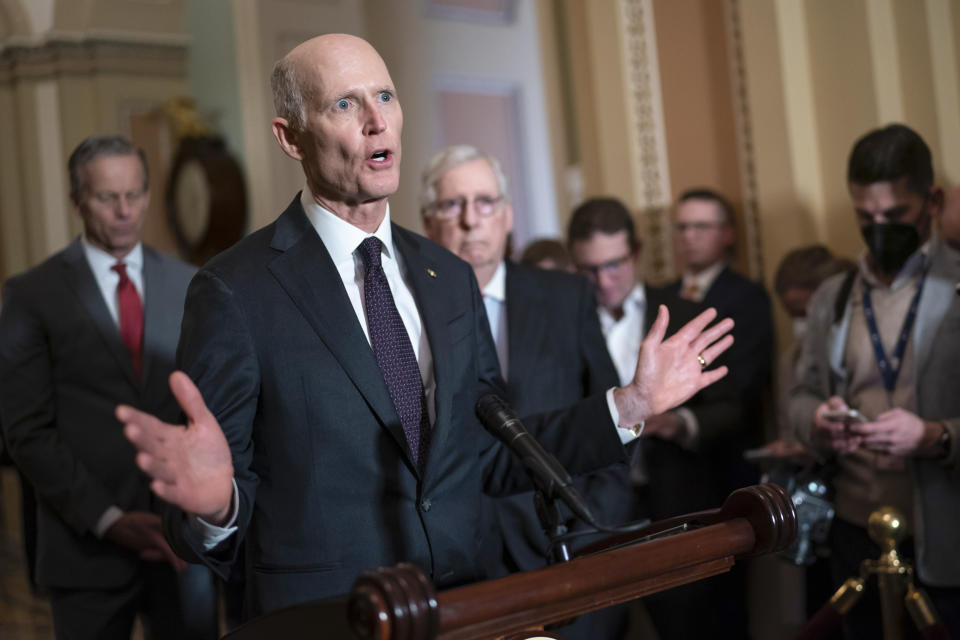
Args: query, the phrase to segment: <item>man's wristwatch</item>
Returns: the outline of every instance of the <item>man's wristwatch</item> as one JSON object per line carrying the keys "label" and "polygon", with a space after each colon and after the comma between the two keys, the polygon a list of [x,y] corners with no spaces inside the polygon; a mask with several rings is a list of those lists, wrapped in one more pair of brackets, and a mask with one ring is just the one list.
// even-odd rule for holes
{"label": "man's wristwatch", "polygon": [[948,457],[951,449],[952,441],[951,433],[946,424],[942,422],[940,424],[942,429],[941,433],[934,445],[935,455],[936,459],[942,459]]}

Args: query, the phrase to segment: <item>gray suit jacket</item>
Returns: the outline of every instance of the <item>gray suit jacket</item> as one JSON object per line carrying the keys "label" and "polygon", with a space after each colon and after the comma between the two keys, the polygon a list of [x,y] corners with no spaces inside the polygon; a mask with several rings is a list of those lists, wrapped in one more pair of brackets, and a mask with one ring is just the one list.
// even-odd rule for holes
{"label": "gray suit jacket", "polygon": [[41,585],[71,588],[112,588],[129,583],[140,562],[136,554],[95,537],[91,531],[110,504],[125,510],[150,510],[153,504],[146,477],[135,467],[133,447],[126,441],[113,414],[116,404],[126,403],[174,422],[180,411],[168,389],[167,378],[172,373],[186,288],[195,269],[143,246],[144,307],[144,356],[142,381],[135,376],[130,358],[77,240],[35,268],[6,281],[0,325],[0,421],[11,456],[36,489],[39,498],[37,578]]}
{"label": "gray suit jacket", "polygon": [[[948,460],[938,461],[918,457],[910,460],[910,468],[914,482],[915,523],[918,574],[924,582],[937,586],[960,586],[960,543],[960,467],[957,463],[957,445],[960,434],[960,396],[955,389],[960,376],[960,299],[957,294],[957,285],[960,280],[960,254],[934,239],[931,251],[931,268],[922,292],[913,332],[917,407],[920,417],[926,420],[941,420],[947,425],[954,444]],[[798,367],[798,384],[792,391],[789,410],[791,424],[801,441],[811,444],[812,417],[818,405],[831,395],[844,396],[847,388],[847,374],[843,367],[843,358],[850,322],[850,306],[848,301],[841,319],[835,319],[835,303],[845,275],[839,274],[823,283],[811,300],[808,309],[808,325]]]}

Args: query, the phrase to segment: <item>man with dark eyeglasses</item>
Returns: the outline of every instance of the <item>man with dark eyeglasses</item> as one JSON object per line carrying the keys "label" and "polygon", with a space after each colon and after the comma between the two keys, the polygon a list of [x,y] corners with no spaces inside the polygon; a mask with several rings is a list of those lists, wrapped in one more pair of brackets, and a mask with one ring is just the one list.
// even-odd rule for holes
{"label": "man with dark eyeglasses", "polygon": [[[632,454],[630,478],[641,501],[641,510],[654,520],[703,509],[720,502],[735,486],[728,478],[729,460],[740,458],[737,450],[741,430],[739,401],[731,384],[717,384],[675,409],[647,419],[641,441]],[[607,347],[622,381],[637,364],[637,349],[652,325],[658,307],[665,304],[670,310],[672,332],[703,309],[700,305],[644,283],[638,274],[641,244],[629,211],[623,203],[613,198],[596,198],[585,201],[573,212],[568,229],[569,249],[576,268],[597,287],[598,314]],[[742,608],[728,577],[674,589],[643,600],[661,638],[705,637],[718,619],[724,619],[719,611]],[[600,479],[590,481],[588,492],[592,495],[622,496],[631,494],[630,484],[600,486]],[[701,616],[688,616],[691,607],[705,613]]]}

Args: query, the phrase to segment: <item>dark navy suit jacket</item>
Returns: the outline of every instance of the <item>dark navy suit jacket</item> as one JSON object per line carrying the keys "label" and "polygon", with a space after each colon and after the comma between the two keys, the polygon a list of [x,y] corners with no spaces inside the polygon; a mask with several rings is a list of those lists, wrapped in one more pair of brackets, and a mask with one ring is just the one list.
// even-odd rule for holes
{"label": "dark navy suit jacket", "polygon": [[[520,416],[565,408],[588,396],[605,393],[607,389],[618,385],[617,373],[608,353],[599,323],[593,289],[585,278],[558,271],[545,271],[507,261],[506,298],[509,369],[507,387],[508,399]],[[526,493],[497,499],[495,505],[504,546],[501,556],[494,560],[496,575],[521,570],[532,570],[544,566],[548,542],[533,508],[533,493]]]}
{"label": "dark navy suit jacket", "polygon": [[[743,406],[743,420],[749,437],[744,438],[744,446],[754,446],[761,441],[767,414],[765,404],[769,404],[772,381],[773,344],[774,338],[770,299],[763,286],[739,274],[727,267],[723,269],[706,293],[701,303],[706,307],[717,308],[719,318],[730,317],[736,322],[732,334],[736,340],[725,357],[730,369],[729,375],[741,395]],[[667,292],[679,297],[682,280],[678,280],[667,286]]]}
{"label": "dark navy suit jacket", "polygon": [[4,305],[0,320],[0,415],[11,456],[39,495],[37,579],[42,586],[76,589],[129,588],[142,565],[137,553],[96,537],[92,531],[107,508],[114,504],[122,509],[148,511],[155,507],[145,475],[135,466],[133,448],[124,437],[113,411],[122,402],[174,422],[181,412],[168,388],[167,378],[173,370],[184,297],[195,268],[143,246],[144,320],[142,377],[136,377],[130,357],[86,259],[79,238],[62,251],[27,272],[9,279],[4,288]]}
{"label": "dark navy suit jacket", "polygon": [[[419,565],[440,588],[480,579],[485,575],[479,558],[489,528],[480,512],[481,493],[499,494],[528,487],[523,471],[478,422],[473,407],[484,393],[502,391],[497,360],[482,301],[471,267],[445,250],[416,234],[393,225],[394,244],[404,263],[433,354],[436,389],[436,416],[428,459],[422,476],[411,460],[399,420],[373,354],[327,250],[304,213],[298,196],[274,223],[252,234],[201,269],[188,293],[178,359],[183,369],[194,379],[230,443],[239,496],[238,532],[209,553],[202,550],[182,512],[171,513],[166,522],[168,534],[179,554],[196,555],[223,574],[244,542],[250,613],[255,615],[296,603],[346,593],[359,572],[404,561]],[[624,455],[601,394],[559,414],[529,421],[532,430],[563,462],[580,471],[610,464]]]}

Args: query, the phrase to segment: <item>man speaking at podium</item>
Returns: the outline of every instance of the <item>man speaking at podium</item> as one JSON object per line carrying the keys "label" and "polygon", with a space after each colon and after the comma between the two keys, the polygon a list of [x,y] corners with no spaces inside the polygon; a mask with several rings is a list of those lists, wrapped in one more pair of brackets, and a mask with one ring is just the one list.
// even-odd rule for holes
{"label": "man speaking at podium", "polygon": [[[176,553],[225,573],[244,541],[250,616],[305,601],[346,593],[359,572],[407,560],[421,567],[440,588],[482,579],[478,558],[485,528],[479,521],[481,492],[498,495],[528,486],[521,468],[479,423],[473,407],[483,394],[503,393],[498,364],[477,284],[470,266],[429,241],[391,223],[388,198],[398,187],[403,114],[386,65],[370,44],[353,36],[335,34],[317,37],[294,48],[274,69],[272,83],[277,114],[271,127],[284,152],[302,164],[306,186],[278,219],[211,261],[193,280],[187,295],[179,352],[181,372],[171,376],[171,386],[187,417],[187,427],[168,425],[126,406],[116,411],[158,496],[183,509],[166,517],[165,528]],[[575,474],[621,460],[623,447],[646,418],[679,403],[726,374],[726,368],[704,369],[731,344],[729,319],[705,329],[716,314],[709,311],[665,341],[665,309],[642,347],[636,378],[629,385],[590,397],[567,411],[529,420],[534,435]]]}

